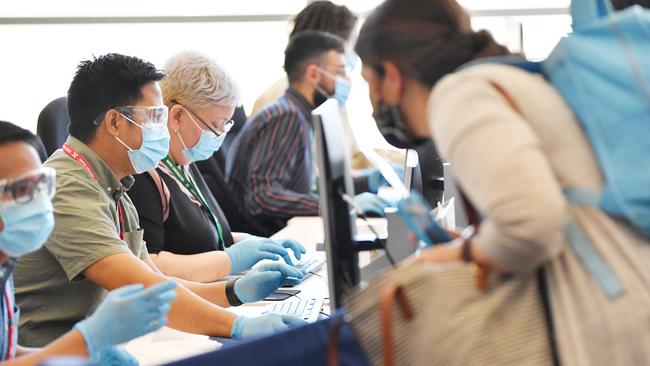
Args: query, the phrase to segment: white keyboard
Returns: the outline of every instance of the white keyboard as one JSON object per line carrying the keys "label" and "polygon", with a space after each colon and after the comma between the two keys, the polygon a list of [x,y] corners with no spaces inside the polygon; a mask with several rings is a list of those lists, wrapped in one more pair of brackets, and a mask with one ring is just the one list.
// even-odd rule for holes
{"label": "white keyboard", "polygon": [[305,277],[303,279],[307,278],[310,272],[316,272],[324,265],[325,261],[322,257],[310,256],[305,258],[304,258],[295,264],[295,267],[301,270],[305,273]]}
{"label": "white keyboard", "polygon": [[271,313],[286,314],[293,315],[303,319],[308,322],[314,322],[318,320],[319,314],[321,312],[324,302],[324,298],[314,298],[297,301],[285,301],[269,305],[265,307],[263,314]]}

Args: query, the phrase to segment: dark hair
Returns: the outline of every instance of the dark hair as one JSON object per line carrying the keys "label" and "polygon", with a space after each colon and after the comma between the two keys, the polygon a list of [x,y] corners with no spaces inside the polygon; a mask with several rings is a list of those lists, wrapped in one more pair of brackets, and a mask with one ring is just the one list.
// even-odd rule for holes
{"label": "dark hair", "polygon": [[327,52],[333,50],[344,54],[343,40],[339,37],[333,34],[322,31],[317,31],[309,30],[298,33],[291,38],[285,52],[284,68],[290,82],[298,81],[302,78],[305,67],[311,62],[313,62]]}
{"label": "dark hair", "polygon": [[645,8],[650,8],[650,0],[611,0],[614,9],[617,10],[622,10],[631,6],[635,5],[639,5]]}
{"label": "dark hair", "polygon": [[300,32],[307,30],[319,30],[334,34],[347,41],[350,37],[358,18],[345,6],[341,5],[337,5],[329,1],[314,1],[308,5],[295,16],[294,21],[294,26],[290,36],[291,37]]}
{"label": "dark hair", "polygon": [[355,49],[365,65],[373,67],[382,74],[381,61],[391,61],[406,75],[414,78],[430,88],[442,77],[452,72],[462,65],[475,59],[490,56],[505,55],[509,53],[507,49],[495,42],[491,35],[485,31],[475,32],[471,30],[469,18],[460,5],[454,0],[387,0],[370,14],[361,29]]}
{"label": "dark hair", "polygon": [[135,57],[111,53],[93,59],[82,61],[79,65],[76,73],[69,87],[67,100],[70,123],[68,128],[69,134],[85,143],[90,142],[94,136],[97,126],[94,121],[99,115],[112,108],[119,106],[133,105],[142,99],[141,88],[148,83],[161,80],[164,76],[164,72],[158,69],[152,64]]}
{"label": "dark hair", "polygon": [[5,121],[0,121],[0,145],[13,142],[23,142],[32,146],[37,152],[41,161],[44,161],[47,157],[44,146],[40,138],[28,130],[22,128],[12,123]]}

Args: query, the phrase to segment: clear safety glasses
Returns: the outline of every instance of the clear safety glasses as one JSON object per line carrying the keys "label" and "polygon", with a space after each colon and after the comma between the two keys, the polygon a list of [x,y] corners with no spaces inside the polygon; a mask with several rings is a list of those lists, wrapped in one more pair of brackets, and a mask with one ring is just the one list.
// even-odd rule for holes
{"label": "clear safety glasses", "polygon": [[47,167],[42,167],[31,171],[19,177],[11,179],[0,180],[0,206],[15,204],[24,204],[30,202],[37,194],[41,192],[45,193],[48,197],[53,198],[55,191],[55,185],[56,175],[54,169]]}
{"label": "clear safety glasses", "polygon": [[[166,127],[168,116],[168,107],[163,105],[161,106],[119,106],[114,108],[118,113],[132,122],[140,126],[145,126],[159,128]],[[103,112],[93,122],[96,126],[100,123],[107,112]]]}

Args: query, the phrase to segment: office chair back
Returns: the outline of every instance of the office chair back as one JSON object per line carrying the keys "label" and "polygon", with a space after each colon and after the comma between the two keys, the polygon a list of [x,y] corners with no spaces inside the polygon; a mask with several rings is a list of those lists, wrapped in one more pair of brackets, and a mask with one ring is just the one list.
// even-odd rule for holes
{"label": "office chair back", "polygon": [[54,100],[45,106],[39,115],[37,126],[37,133],[44,145],[48,156],[61,147],[68,137],[68,125],[70,120],[68,114],[67,101],[67,97],[61,97]]}

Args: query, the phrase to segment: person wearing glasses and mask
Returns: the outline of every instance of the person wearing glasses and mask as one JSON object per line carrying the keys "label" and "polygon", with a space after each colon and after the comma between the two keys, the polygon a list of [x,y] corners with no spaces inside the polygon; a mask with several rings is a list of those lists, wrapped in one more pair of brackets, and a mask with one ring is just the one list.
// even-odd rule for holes
{"label": "person wearing glasses and mask", "polygon": [[0,361],[0,365],[32,365],[49,358],[63,355],[88,357],[92,363],[102,365],[134,365],[138,362],[116,345],[155,330],[165,325],[170,302],[175,298],[174,283],[170,281],[146,289],[141,285],[131,285],[111,292],[90,317],[76,324],[74,328],[42,349],[21,347],[17,344],[19,311],[15,305],[12,272],[17,258],[39,250],[54,228],[54,211],[51,200],[55,190],[55,171],[51,168],[41,166],[38,152],[41,143],[34,134],[11,123],[0,121],[0,154],[12,159],[0,159]]}
{"label": "person wearing glasses and mask", "polygon": [[[62,148],[54,153],[45,164],[57,171],[56,192],[53,202],[55,222],[53,233],[42,248],[21,258],[16,265],[16,297],[21,310],[21,343],[31,346],[42,346],[67,332],[94,309],[108,291],[126,285],[140,283],[149,286],[169,280],[157,267],[148,254],[137,212],[127,192],[133,183],[133,175],[154,169],[169,152],[169,133],[167,129],[168,109],[163,103],[159,83],[165,74],[150,63],[134,57],[112,53],[81,62],[68,90],[69,130],[70,136]],[[232,305],[233,291],[226,283],[205,284],[174,278],[176,298],[169,311],[169,326],[178,330],[207,335],[238,338],[273,333],[304,322],[295,317],[269,316],[250,318],[239,316],[222,308]]]}
{"label": "person wearing glasses and mask", "polygon": [[[168,129],[170,135],[169,154],[161,160],[155,170],[135,176],[135,182],[129,193],[138,211],[149,253],[156,266],[166,275],[202,282],[215,281],[229,274],[235,274],[249,269],[260,260],[284,258],[288,264],[292,264],[287,248],[291,249],[298,260],[305,251],[299,243],[290,240],[280,241],[238,233],[232,233],[222,211],[193,162],[204,160],[212,156],[220,147],[233,123],[231,117],[240,98],[237,86],[232,78],[210,58],[195,52],[184,52],[171,57],[165,65],[166,77],[160,83],[165,105],[169,108]],[[258,300],[283,283],[297,283],[303,272],[283,263],[270,263],[249,272],[233,284],[236,295],[243,303]]]}

